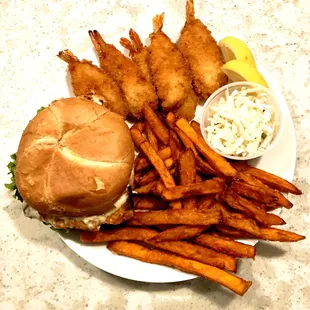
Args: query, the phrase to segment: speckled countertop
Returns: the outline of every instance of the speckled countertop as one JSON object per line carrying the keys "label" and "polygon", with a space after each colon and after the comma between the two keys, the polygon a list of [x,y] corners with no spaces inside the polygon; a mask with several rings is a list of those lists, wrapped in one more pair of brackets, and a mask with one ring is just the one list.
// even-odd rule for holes
{"label": "speckled countertop", "polygon": [[[247,260],[240,264],[240,276],[253,281],[253,285],[243,298],[234,295],[225,289],[201,279],[174,284],[145,284],[122,279],[103,272],[80,258],[65,245],[56,233],[39,223],[25,218],[18,203],[12,200],[9,193],[0,185],[0,214],[1,218],[0,241],[0,309],[130,309],[272,309],[291,310],[310,309],[310,239],[294,244],[281,244],[259,243],[257,247],[258,255],[255,261]],[[145,36],[151,31],[151,17],[156,12],[166,11],[167,32],[175,40],[184,21],[185,1],[160,0],[154,1],[133,0],[103,1],[56,1],[16,1],[1,0],[0,5],[0,74],[1,78],[0,125],[1,150],[0,155],[0,184],[7,182],[6,165],[9,161],[9,155],[15,152],[22,130],[38,108],[59,97],[67,96],[65,65],[55,57],[59,50],[69,48],[81,57],[92,51],[86,30],[98,28],[107,39],[115,43],[120,35],[125,35],[130,26],[137,29]],[[297,138],[297,159],[295,182],[305,193],[302,197],[289,197],[295,204],[293,212],[283,211],[284,218],[288,219],[288,228],[310,236],[310,196],[309,192],[310,172],[310,115],[309,111],[310,93],[309,67],[310,53],[310,12],[308,0],[269,0],[256,1],[240,0],[196,1],[197,14],[219,38],[232,33],[237,33],[249,43],[261,63],[271,71],[280,84],[292,114]]]}

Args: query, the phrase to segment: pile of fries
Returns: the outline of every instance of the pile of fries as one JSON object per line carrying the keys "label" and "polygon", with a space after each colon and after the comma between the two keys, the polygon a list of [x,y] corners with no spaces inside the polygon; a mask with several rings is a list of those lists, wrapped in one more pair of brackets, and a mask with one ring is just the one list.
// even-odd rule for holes
{"label": "pile of fries", "polygon": [[145,105],[143,112],[145,121],[135,123],[130,130],[132,138],[139,153],[135,160],[133,196],[134,216],[122,225],[111,228],[104,228],[98,232],[81,232],[80,238],[83,243],[108,242],[107,248],[116,253],[150,263],[171,266],[183,271],[198,275],[223,285],[239,295],[243,295],[253,283],[233,275],[237,270],[237,258],[254,258],[256,253],[255,247],[242,243],[239,239],[255,239],[286,242],[296,242],[306,237],[271,226],[285,224],[283,218],[268,212],[280,207],[291,208],[292,204],[282,193],[302,194],[298,188],[286,180],[251,166],[244,162],[229,162],[211,149],[202,138],[199,124],[194,121],[190,123],[183,118],[178,118],[171,112],[166,115],[157,114],[150,106]]}

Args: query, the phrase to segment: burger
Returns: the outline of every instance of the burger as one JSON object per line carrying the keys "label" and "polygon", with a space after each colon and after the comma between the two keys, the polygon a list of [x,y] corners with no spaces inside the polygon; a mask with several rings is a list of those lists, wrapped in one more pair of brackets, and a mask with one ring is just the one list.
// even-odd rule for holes
{"label": "burger", "polygon": [[134,157],[134,147],[128,127],[122,117],[110,111],[103,106],[83,98],[78,97],[57,100],[41,111],[30,121],[21,138],[16,156],[16,166],[15,177],[17,189],[27,206],[24,208],[26,216],[35,217],[57,229],[76,229],[94,231],[99,230],[102,224],[119,224],[132,216],[128,188],[132,172]]}

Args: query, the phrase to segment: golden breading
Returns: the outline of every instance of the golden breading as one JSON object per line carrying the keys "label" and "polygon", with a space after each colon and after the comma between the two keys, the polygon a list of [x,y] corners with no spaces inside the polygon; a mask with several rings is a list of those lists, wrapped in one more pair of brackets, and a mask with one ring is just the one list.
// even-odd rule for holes
{"label": "golden breading", "polygon": [[180,36],[180,49],[184,56],[187,60],[193,76],[193,82],[196,92],[205,99],[209,97],[212,93],[222,86],[227,82],[227,77],[221,70],[223,63],[220,50],[215,40],[206,26],[202,23],[200,19],[196,19],[194,15],[194,0],[188,0],[186,6],[186,22]]}
{"label": "golden breading", "polygon": [[151,43],[149,47],[150,51],[150,65],[153,81],[156,87],[158,96],[162,101],[162,107],[167,110],[174,109],[181,105],[188,96],[191,88],[191,77],[189,69],[179,49],[162,30],[164,19],[164,12],[163,14],[155,16],[153,20],[153,24],[154,32],[150,35]]}
{"label": "golden breading", "polygon": [[59,51],[58,57],[68,63],[68,67],[71,77],[71,82],[73,91],[76,96],[97,95],[103,97],[102,104],[111,111],[117,113],[123,117],[126,118],[129,111],[127,102],[123,98],[121,91],[118,85],[111,75],[94,65],[90,61],[84,60],[80,61],[70,50]]}
{"label": "golden breading", "polygon": [[110,73],[113,78],[117,81],[129,106],[129,114],[133,117],[138,118],[142,118],[142,110],[145,103],[149,103],[153,109],[157,109],[157,95],[153,85],[142,76],[136,64],[132,60],[125,56],[111,44],[107,44],[100,35],[98,31],[88,31],[99,58],[100,63],[100,67]]}

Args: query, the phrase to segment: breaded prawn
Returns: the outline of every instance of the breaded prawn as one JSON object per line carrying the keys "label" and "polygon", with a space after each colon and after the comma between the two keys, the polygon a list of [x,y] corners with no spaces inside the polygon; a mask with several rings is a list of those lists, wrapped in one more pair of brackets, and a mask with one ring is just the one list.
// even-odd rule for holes
{"label": "breaded prawn", "polygon": [[142,111],[145,103],[149,103],[153,109],[157,109],[157,95],[154,86],[142,76],[136,64],[132,60],[125,56],[111,44],[107,44],[100,35],[98,31],[94,30],[95,31],[89,31],[89,34],[99,58],[101,68],[110,73],[113,78],[117,81],[129,106],[129,114],[134,117],[139,119],[143,117]]}
{"label": "breaded prawn", "polygon": [[129,34],[130,40],[126,38],[121,38],[120,40],[120,44],[129,51],[129,54],[132,59],[136,64],[142,75],[148,82],[152,83],[150,69],[150,53],[148,47],[144,46],[143,45],[139,36],[133,29],[129,29]]}
{"label": "breaded prawn", "polygon": [[149,47],[150,53],[150,64],[152,79],[156,87],[158,96],[162,101],[162,105],[163,109],[168,110],[175,109],[182,104],[188,95],[191,87],[191,75],[188,67],[179,49],[162,30],[164,19],[164,13],[153,18],[153,33],[150,35],[151,43]]}
{"label": "breaded prawn", "polygon": [[117,113],[126,118],[129,111],[127,102],[123,99],[121,91],[115,80],[106,72],[94,65],[93,65],[91,61],[83,60],[80,61],[70,50],[59,51],[57,56],[68,64],[68,68],[71,76],[71,82],[73,91],[76,96],[91,95],[97,95],[102,97],[101,103],[111,111]]}
{"label": "breaded prawn", "polygon": [[195,116],[196,108],[199,103],[200,99],[199,98],[195,92],[193,88],[191,88],[189,94],[182,104],[175,112],[176,116],[179,117],[183,117],[189,121],[191,121]]}
{"label": "breaded prawn", "polygon": [[202,23],[200,19],[196,19],[194,15],[194,0],[187,0],[186,7],[186,22],[181,32],[180,41],[180,47],[181,51],[188,62],[193,76],[193,81],[196,92],[205,99],[209,97],[212,93],[222,86],[227,82],[227,77],[221,70],[223,63],[220,50],[215,40],[206,26]]}

